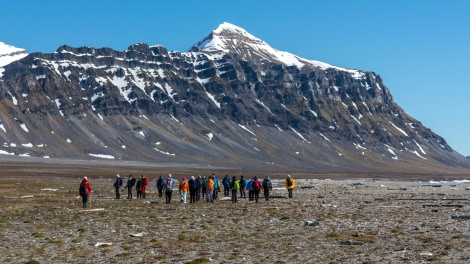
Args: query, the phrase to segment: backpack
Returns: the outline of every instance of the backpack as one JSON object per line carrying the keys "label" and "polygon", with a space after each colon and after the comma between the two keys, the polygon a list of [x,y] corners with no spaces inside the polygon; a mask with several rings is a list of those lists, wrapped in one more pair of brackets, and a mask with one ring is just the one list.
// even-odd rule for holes
{"label": "backpack", "polygon": [[291,178],[287,178],[287,184],[288,186],[292,186],[293,184],[292,179]]}
{"label": "backpack", "polygon": [[261,182],[260,184],[259,180],[255,180],[253,183],[253,189],[256,190],[260,190],[261,188]]}
{"label": "backpack", "polygon": [[268,180],[264,180],[263,183],[263,187],[265,190],[269,190],[270,188],[270,181]]}
{"label": "backpack", "polygon": [[166,186],[166,190],[167,192],[171,192],[173,191],[172,186],[172,182],[170,178],[168,181],[167,179]]}
{"label": "backpack", "polygon": [[159,178],[157,182],[157,187],[163,187],[164,185],[164,179],[163,178]]}
{"label": "backpack", "polygon": [[241,181],[240,179],[240,186],[242,187],[246,187],[247,181],[246,183],[246,179],[242,179]]}
{"label": "backpack", "polygon": [[197,190],[198,186],[198,185],[196,180],[191,179],[189,182],[190,186],[190,189],[193,190]]}
{"label": "backpack", "polygon": [[233,184],[232,190],[239,190],[239,181],[235,180],[234,179]]}
{"label": "backpack", "polygon": [[214,186],[213,181],[209,181],[211,180],[207,181],[207,190],[208,190],[212,191],[214,188]]}
{"label": "backpack", "polygon": [[80,184],[79,190],[79,194],[82,196],[86,196],[87,194],[87,192],[86,185],[82,183],[83,184]]}
{"label": "backpack", "polygon": [[134,178],[132,178],[130,182],[130,187],[136,186],[135,185],[136,183],[136,179]]}

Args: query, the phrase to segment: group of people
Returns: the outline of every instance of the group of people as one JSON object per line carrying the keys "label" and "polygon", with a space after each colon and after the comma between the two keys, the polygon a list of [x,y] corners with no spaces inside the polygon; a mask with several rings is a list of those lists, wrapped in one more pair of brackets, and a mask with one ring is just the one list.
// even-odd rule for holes
{"label": "group of people", "polygon": [[[199,175],[198,177],[192,176],[188,179],[184,176],[178,184],[179,199],[181,203],[187,203],[187,195],[189,192],[189,198],[191,204],[205,199],[206,201],[212,203],[217,200],[222,186],[225,197],[231,197],[233,203],[237,202],[239,192],[240,198],[246,199],[246,190],[248,194],[249,201],[254,201],[258,203],[261,190],[263,190],[266,201],[269,201],[270,192],[272,189],[272,181],[269,176],[261,181],[256,175],[247,181],[242,174],[238,180],[236,176],[230,177],[227,174],[221,181],[214,173],[207,177]],[[145,199],[149,180],[146,176],[141,175],[139,179],[135,179],[131,174],[127,179],[126,185],[123,187],[128,189],[128,195],[127,199],[133,199],[133,189],[135,186],[137,193],[137,199],[141,198]],[[165,193],[165,200],[168,205],[171,201],[175,185],[175,180],[170,173],[166,179],[160,175],[156,182],[156,186],[160,199]],[[79,191],[83,202],[83,208],[85,208],[92,188],[86,176],[82,180]],[[294,180],[289,174],[284,181],[284,185],[288,191],[289,198],[293,198],[293,190],[296,186]],[[116,199],[120,199],[120,190],[123,185],[123,180],[118,173],[113,185],[115,187]]]}

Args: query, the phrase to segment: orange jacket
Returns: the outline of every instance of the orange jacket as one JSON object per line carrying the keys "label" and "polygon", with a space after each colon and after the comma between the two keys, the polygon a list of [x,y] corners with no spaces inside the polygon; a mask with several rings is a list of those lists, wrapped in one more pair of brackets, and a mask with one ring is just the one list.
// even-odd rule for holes
{"label": "orange jacket", "polygon": [[188,192],[189,190],[189,185],[187,181],[181,181],[179,185],[179,186],[178,190],[182,190],[184,192]]}

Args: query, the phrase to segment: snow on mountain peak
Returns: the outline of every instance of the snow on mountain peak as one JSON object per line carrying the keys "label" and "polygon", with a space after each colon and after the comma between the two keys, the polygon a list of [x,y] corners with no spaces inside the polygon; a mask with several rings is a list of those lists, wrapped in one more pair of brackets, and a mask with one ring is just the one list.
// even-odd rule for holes
{"label": "snow on mountain peak", "polygon": [[237,53],[242,59],[261,62],[266,61],[281,63],[287,66],[297,66],[300,70],[303,66],[308,65],[325,70],[330,68],[351,73],[353,77],[359,79],[363,77],[365,73],[355,70],[347,69],[330,65],[326,63],[318,61],[305,59],[291,53],[274,49],[262,40],[249,33],[242,28],[230,23],[225,22],[221,24],[205,38],[195,45],[198,49],[198,50],[209,53]]}
{"label": "snow on mountain peak", "polygon": [[27,51],[24,49],[13,47],[15,46],[8,45],[2,42],[0,42],[0,67],[2,67],[11,63],[15,61],[23,58],[28,55]]}

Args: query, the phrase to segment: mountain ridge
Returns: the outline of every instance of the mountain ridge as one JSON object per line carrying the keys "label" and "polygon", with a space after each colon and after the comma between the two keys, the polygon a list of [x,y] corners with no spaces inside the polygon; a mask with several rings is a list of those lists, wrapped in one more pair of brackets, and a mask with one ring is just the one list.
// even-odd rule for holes
{"label": "mountain ridge", "polygon": [[102,48],[61,46],[52,54],[34,53],[3,68],[0,119],[2,128],[0,134],[5,142],[0,151],[6,154],[53,158],[117,159],[162,162],[176,161],[227,166],[332,170],[372,170],[389,166],[408,168],[455,166],[469,168],[468,160],[450,148],[444,140],[404,112],[395,102],[379,75],[372,72],[347,69],[301,58],[292,54],[276,50],[239,27],[225,22],[187,52],[170,51],[160,45],[134,44],[124,51]]}

